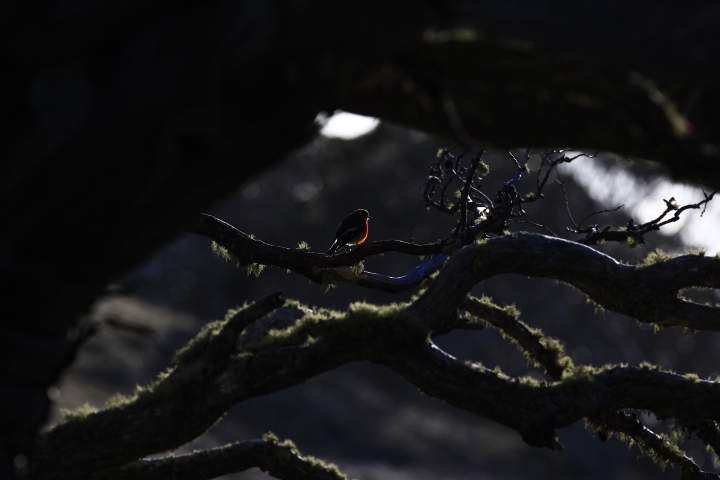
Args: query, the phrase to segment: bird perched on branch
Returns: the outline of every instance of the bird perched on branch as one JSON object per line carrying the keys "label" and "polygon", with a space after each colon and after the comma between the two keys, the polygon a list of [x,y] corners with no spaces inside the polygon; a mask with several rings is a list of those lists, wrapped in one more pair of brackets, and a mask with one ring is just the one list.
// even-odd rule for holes
{"label": "bird perched on branch", "polygon": [[364,209],[358,209],[353,212],[343,219],[338,229],[327,255],[332,255],[340,248],[348,244],[361,244],[367,239],[369,231],[369,219],[371,218],[368,211]]}

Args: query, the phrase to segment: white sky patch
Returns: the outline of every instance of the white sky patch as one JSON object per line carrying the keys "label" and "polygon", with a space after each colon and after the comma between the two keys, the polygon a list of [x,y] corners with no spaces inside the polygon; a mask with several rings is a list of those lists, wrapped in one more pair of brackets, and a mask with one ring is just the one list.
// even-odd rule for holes
{"label": "white sky patch", "polygon": [[329,118],[323,126],[320,133],[326,137],[339,138],[347,140],[352,139],[371,132],[378,126],[379,122],[378,118],[362,116],[345,112],[338,112]]}
{"label": "white sky patch", "polygon": [[[648,182],[621,168],[606,169],[589,159],[579,159],[571,163],[562,166],[562,172],[568,173],[587,191],[589,196],[600,203],[606,208],[612,208],[624,204],[623,209],[627,215],[635,220],[635,225],[656,219],[665,209],[664,199],[675,198],[679,206],[696,203],[704,199],[702,189],[696,186],[677,183],[665,178],[655,180]],[[713,255],[720,251],[720,194],[708,204],[704,215],[700,217],[701,209],[689,209],[682,212],[678,221],[664,226],[654,234],[678,235],[684,244],[692,248],[706,248],[708,254]],[[674,212],[670,212],[664,219],[670,218]]]}

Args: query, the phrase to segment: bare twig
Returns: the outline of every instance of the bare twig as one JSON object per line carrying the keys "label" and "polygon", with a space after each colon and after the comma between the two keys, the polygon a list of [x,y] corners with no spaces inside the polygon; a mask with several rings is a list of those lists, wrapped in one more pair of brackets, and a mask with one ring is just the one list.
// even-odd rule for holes
{"label": "bare twig", "polygon": [[526,224],[533,225],[533,226],[541,228],[554,237],[560,237],[555,233],[551,230],[551,229],[544,225],[539,223],[525,220],[512,220],[507,223],[512,224]]}
{"label": "bare twig", "polygon": [[[572,157],[565,156],[566,149],[556,149],[542,153],[540,168],[538,170],[536,185],[536,191],[530,195],[523,198],[519,199],[519,203],[528,203],[536,201],[543,198],[543,191],[549,179],[551,174],[558,165],[571,162],[579,158],[594,158],[598,152],[592,155],[584,153],[580,153]],[[560,154],[559,158],[552,159],[551,156]]]}
{"label": "bare twig", "polygon": [[613,208],[596,211],[589,214],[582,219],[577,226],[578,229],[582,227],[579,227],[587,220],[593,216],[604,213],[607,213],[616,211],[624,207],[624,204],[618,206]]}
{"label": "bare twig", "polygon": [[571,222],[575,228],[575,229],[579,229],[579,225],[575,222],[570,209],[569,204],[567,193],[567,192],[563,183],[559,179],[555,181],[560,187],[563,193],[564,203],[565,203],[566,211]]}
{"label": "bare twig", "polygon": [[468,196],[471,188],[475,173],[477,170],[479,165],[483,158],[484,152],[479,152],[471,161],[471,165],[467,172],[465,182],[459,203],[461,206],[460,212],[461,212],[460,220],[452,235],[456,237],[461,235],[467,227]]}
{"label": "bare twig", "polygon": [[[585,228],[580,228],[579,225],[574,225],[575,229],[568,228],[568,231],[577,234],[586,234],[585,238],[579,240],[580,243],[591,245],[607,241],[627,241],[631,239],[635,242],[640,244],[645,243],[644,237],[647,233],[659,230],[666,225],[678,221],[683,212],[690,209],[699,209],[702,207],[704,212],[707,205],[717,193],[717,190],[708,195],[703,191],[704,199],[696,203],[682,206],[678,205],[673,197],[668,200],[664,200],[666,206],[664,211],[654,219],[636,226],[631,218],[623,229],[614,229],[610,226],[600,229],[599,225],[595,224]],[[580,223],[580,225],[591,216],[598,213],[603,213],[613,211],[622,207],[622,205],[613,209],[599,211],[587,216]],[[672,216],[668,217],[671,212],[674,212]]]}
{"label": "bare twig", "polygon": [[[425,185],[424,194],[425,204],[445,214],[454,215],[459,209],[461,214],[460,220],[453,232],[453,236],[468,244],[479,238],[502,234],[511,223],[526,223],[541,227],[553,235],[558,236],[546,227],[535,222],[521,222],[513,219],[526,214],[521,205],[544,199],[543,191],[553,171],[561,164],[568,163],[580,158],[593,158],[598,154],[580,153],[570,156],[567,149],[555,149],[542,153],[540,167],[537,175],[536,190],[525,197],[519,195],[516,187],[532,156],[532,149],[526,149],[522,161],[517,158],[512,151],[507,151],[516,168],[515,176],[503,183],[492,201],[475,183],[482,178],[476,175],[478,156],[473,158],[469,167],[462,166],[462,155],[455,156],[444,150],[438,161],[431,168],[431,174]],[[587,235],[580,243],[591,244],[607,240],[612,241],[632,238],[638,241],[643,241],[641,232],[629,227],[621,233],[608,227],[602,229],[597,225],[591,225],[583,229],[582,224],[594,215],[614,211],[621,207],[594,212],[587,216],[579,223],[575,222],[571,213],[564,185],[558,181],[563,191],[566,209],[574,228],[567,230],[573,233]],[[451,184],[457,180],[464,184],[458,200],[451,203],[448,199],[447,192]],[[483,206],[473,210],[477,216],[472,221],[468,218],[471,199],[473,204]],[[665,224],[658,220],[653,225],[661,226]],[[437,186],[442,186],[438,194]]]}
{"label": "bare twig", "polygon": [[516,176],[506,182],[506,185],[510,185],[516,183],[521,179],[522,173],[526,171],[526,167],[531,157],[531,149],[526,149],[522,166],[518,161],[512,153],[512,152],[508,150],[508,153],[514,162],[516,166],[517,170]]}

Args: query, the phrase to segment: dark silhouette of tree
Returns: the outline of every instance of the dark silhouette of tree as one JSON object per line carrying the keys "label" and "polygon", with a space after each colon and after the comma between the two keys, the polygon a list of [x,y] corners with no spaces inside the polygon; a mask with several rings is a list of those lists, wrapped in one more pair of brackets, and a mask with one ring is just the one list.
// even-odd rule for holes
{"label": "dark silhouette of tree", "polygon": [[[678,293],[687,288],[720,288],[720,259],[699,254],[662,258],[638,265],[625,265],[587,245],[615,241],[635,245],[689,209],[704,209],[714,192],[694,204],[680,206],[668,199],[665,213],[645,224],[583,228],[570,217],[569,233],[582,236],[573,241],[547,235],[508,232],[526,214],[522,205],[542,201],[550,173],[558,166],[591,155],[555,149],[542,154],[534,192],[520,192],[515,188],[531,157],[529,148],[521,161],[509,153],[517,172],[491,195],[482,190],[489,170],[480,153],[469,159],[444,150],[432,168],[423,194],[427,207],[459,218],[450,236],[435,243],[422,245],[394,240],[372,242],[333,256],[266,244],[207,214],[191,230],[214,240],[217,251],[256,271],[267,266],[284,268],[320,284],[339,281],[394,292],[423,286],[420,295],[410,303],[385,305],[355,304],[345,311],[313,310],[275,292],[208,325],[175,356],[175,366],[151,385],[139,388],[132,396],[115,398],[103,411],[71,413],[69,419],[42,435],[34,478],[206,478],[258,466],[279,478],[345,478],[336,467],[300,455],[294,445],[271,436],[222,448],[147,460],[142,457],[176,448],[204,432],[235,404],[295,385],[351,361],[369,361],[394,370],[426,394],[516,430],[528,445],[561,450],[556,430],[584,420],[602,441],[615,434],[661,463],[680,466],[683,478],[719,478],[716,474],[704,471],[684,452],[680,441],[644,426],[637,413],[650,412],[660,419],[672,419],[684,435],[695,435],[717,453],[720,446],[720,387],[716,382],[677,374],[652,365],[595,367],[573,363],[559,341],[520,321],[515,307],[497,307],[489,297],[475,298],[469,292],[478,282],[506,272],[548,278],[575,286],[597,305],[659,327],[678,326],[697,331],[719,329],[720,307],[683,300]],[[494,327],[544,371],[547,379],[513,378],[477,363],[462,361],[444,352],[433,343],[434,338],[455,329],[480,329]],[[408,275],[398,278],[362,271],[361,262],[368,257],[394,251],[426,258]]]}
{"label": "dark silhouette of tree", "polygon": [[[79,341],[76,324],[110,281],[141,261],[170,237],[190,225],[202,210],[313,137],[317,112],[343,109],[376,116],[455,139],[467,146],[569,145],[607,150],[662,161],[674,175],[718,188],[720,180],[715,164],[720,156],[717,53],[720,40],[716,2],[696,1],[691,8],[678,1],[604,2],[577,8],[575,2],[557,1],[495,5],[485,2],[304,2],[197,1],[60,4],[11,2],[1,6],[0,55],[3,59],[0,159],[0,266],[2,341],[0,383],[4,402],[0,420],[0,473],[11,477],[14,463],[22,464],[48,411],[47,389],[74,357]],[[331,269],[329,281],[345,274]]]}

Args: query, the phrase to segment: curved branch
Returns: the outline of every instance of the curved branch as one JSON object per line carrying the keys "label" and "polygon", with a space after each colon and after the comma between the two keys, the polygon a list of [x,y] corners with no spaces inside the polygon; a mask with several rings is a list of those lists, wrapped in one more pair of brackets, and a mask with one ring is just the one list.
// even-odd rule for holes
{"label": "curved branch", "polygon": [[294,249],[271,245],[255,239],[217,218],[207,214],[201,214],[200,219],[189,231],[209,238],[228,250],[243,265],[248,265],[253,263],[284,268],[304,276],[314,282],[321,284],[329,280],[335,280],[390,292],[398,292],[417,287],[421,282],[441,265],[445,258],[435,258],[430,261],[420,265],[403,277],[391,277],[369,272],[357,274],[348,268],[340,268],[349,265],[354,265],[370,256],[393,252],[419,256],[434,255],[442,253],[448,242],[444,241],[421,245],[395,240],[376,241],[364,244],[348,252],[331,256],[325,254],[308,252],[301,249]]}
{"label": "curved branch", "polygon": [[454,310],[463,300],[472,287],[481,281],[500,274],[512,273],[536,277],[552,278],[577,287],[600,306],[635,318],[640,321],[665,326],[679,326],[699,330],[720,330],[720,308],[694,303],[678,298],[678,291],[683,288],[694,287],[720,288],[720,258],[686,255],[648,266],[632,266],[620,263],[613,258],[581,244],[538,234],[521,233],[490,239],[483,243],[468,246],[454,254],[430,287],[412,307],[412,312],[426,321],[431,329],[442,328],[443,323],[452,321]]}
{"label": "curved branch", "polygon": [[175,480],[209,480],[220,476],[250,469],[256,467],[281,480],[347,480],[346,476],[333,465],[328,465],[312,457],[302,457],[291,442],[281,442],[273,435],[266,435],[262,439],[246,441],[184,455],[142,460],[136,461],[117,469],[106,470],[92,476],[89,480],[124,480],[130,478],[137,480],[171,478]]}
{"label": "curved branch", "polygon": [[643,368],[621,367],[598,371],[582,370],[552,385],[524,383],[513,380],[474,364],[456,359],[435,348],[431,352],[423,351],[407,358],[387,355],[378,362],[390,366],[426,393],[453,405],[515,429],[529,445],[557,449],[563,448],[555,438],[555,429],[567,426],[584,418],[628,408],[660,412],[670,416],[684,416],[690,411],[701,412],[712,420],[720,418],[720,406],[716,404],[720,397],[720,385],[716,382],[692,380],[676,374]]}

